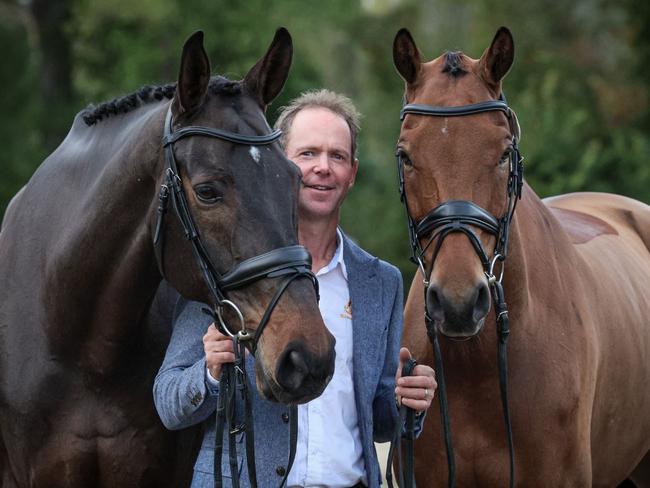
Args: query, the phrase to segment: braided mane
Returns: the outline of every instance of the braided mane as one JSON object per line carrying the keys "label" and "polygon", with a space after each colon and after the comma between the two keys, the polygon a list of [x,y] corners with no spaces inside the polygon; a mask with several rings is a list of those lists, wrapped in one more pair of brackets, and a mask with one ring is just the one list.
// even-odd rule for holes
{"label": "braided mane", "polygon": [[[164,84],[166,85],[154,86],[146,85],[134,92],[96,105],[90,105],[83,110],[81,114],[84,121],[88,126],[94,125],[105,118],[129,112],[145,104],[149,103],[173,98],[176,91],[176,83]],[[241,93],[242,87],[241,81],[233,81],[221,76],[213,76],[209,83],[209,91],[215,95],[221,94],[230,95],[235,95]]]}

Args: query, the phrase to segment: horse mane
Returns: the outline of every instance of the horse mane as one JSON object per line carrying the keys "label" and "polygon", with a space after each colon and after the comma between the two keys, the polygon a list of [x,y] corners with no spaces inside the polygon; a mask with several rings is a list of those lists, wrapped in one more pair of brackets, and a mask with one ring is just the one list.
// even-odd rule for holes
{"label": "horse mane", "polygon": [[442,72],[448,74],[453,77],[460,77],[468,72],[462,67],[463,61],[463,53],[460,51],[454,51],[452,52],[448,51],[444,53],[445,63]]}
{"label": "horse mane", "polygon": [[[174,96],[176,89],[176,82],[157,86],[146,85],[130,94],[115,98],[109,101],[103,102],[98,105],[91,104],[82,111],[81,115],[86,125],[91,126],[100,121],[113,115],[117,115],[127,113],[145,104],[158,101],[165,99],[170,99]],[[241,81],[233,81],[221,76],[215,76],[210,79],[209,86],[209,91],[215,95],[223,94],[228,95],[235,95],[241,93],[242,89],[242,85]]]}

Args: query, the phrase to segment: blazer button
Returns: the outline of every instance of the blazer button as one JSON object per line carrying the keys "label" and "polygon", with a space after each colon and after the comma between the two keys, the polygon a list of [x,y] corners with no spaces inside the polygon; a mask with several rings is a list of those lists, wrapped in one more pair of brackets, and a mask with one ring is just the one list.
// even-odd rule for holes
{"label": "blazer button", "polygon": [[278,476],[283,476],[286,474],[286,470],[283,466],[279,466],[276,468],[276,472]]}
{"label": "blazer button", "polygon": [[283,413],[281,416],[282,420],[284,423],[288,423],[289,421],[289,415],[287,413]]}

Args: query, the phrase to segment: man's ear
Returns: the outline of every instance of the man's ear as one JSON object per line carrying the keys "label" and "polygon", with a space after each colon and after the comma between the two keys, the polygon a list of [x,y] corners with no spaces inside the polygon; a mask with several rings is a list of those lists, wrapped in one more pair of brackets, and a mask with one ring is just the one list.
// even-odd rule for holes
{"label": "man's ear", "polygon": [[350,183],[349,182],[348,188],[352,188],[353,187],[356,180],[357,172],[358,174],[359,160],[355,157],[352,163],[353,165],[353,174]]}

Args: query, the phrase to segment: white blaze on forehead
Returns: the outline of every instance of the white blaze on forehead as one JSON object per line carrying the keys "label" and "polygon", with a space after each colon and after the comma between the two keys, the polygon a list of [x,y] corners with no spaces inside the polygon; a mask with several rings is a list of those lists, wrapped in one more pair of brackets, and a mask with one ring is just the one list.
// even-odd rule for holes
{"label": "white blaze on forehead", "polygon": [[250,146],[249,153],[254,161],[257,163],[261,162],[260,161],[260,157],[261,157],[259,149],[255,146]]}
{"label": "white blaze on forehead", "polygon": [[444,118],[444,125],[441,130],[441,133],[445,135],[449,134],[448,133],[448,118]]}

